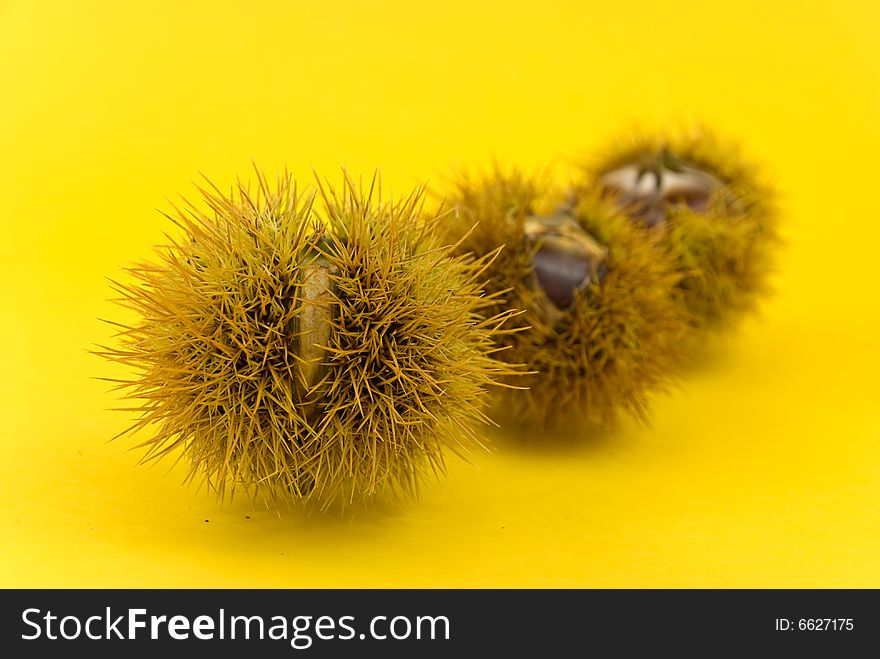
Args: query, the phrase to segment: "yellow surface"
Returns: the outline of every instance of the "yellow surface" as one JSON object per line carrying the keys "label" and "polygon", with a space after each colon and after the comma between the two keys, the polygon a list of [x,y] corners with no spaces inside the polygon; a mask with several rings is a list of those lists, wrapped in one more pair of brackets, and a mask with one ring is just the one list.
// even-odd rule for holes
{"label": "yellow surface", "polygon": [[[0,1],[0,267],[3,279],[0,468],[0,586],[880,586],[880,415],[878,154],[880,150],[880,8],[870,1],[709,3],[696,1],[446,2],[40,2]],[[635,121],[659,122],[697,117],[742,140],[782,188],[789,244],[780,264],[776,298],[670,395],[656,400],[654,428],[624,427],[610,438],[573,448],[523,451],[504,444],[472,466],[453,462],[448,481],[426,487],[423,501],[347,519],[254,511],[244,501],[219,510],[205,493],[181,485],[182,469],[137,467],[131,441],[106,442],[128,423],[103,383],[88,378],[118,372],[85,350],[111,335],[97,317],[120,318],[105,277],[147,254],[168,224],[158,213],[202,171],[223,183],[248,170],[252,158],[271,172],[285,164],[305,179],[313,167],[334,178],[340,165],[367,174],[378,164],[395,191],[441,175],[456,164],[486,165],[493,158],[530,167],[579,155]]]}

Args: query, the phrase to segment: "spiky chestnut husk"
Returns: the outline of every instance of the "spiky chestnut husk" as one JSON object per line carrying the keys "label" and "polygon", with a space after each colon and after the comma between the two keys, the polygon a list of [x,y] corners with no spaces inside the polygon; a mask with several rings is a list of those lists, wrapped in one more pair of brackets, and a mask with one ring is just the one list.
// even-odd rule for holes
{"label": "spiky chestnut husk", "polygon": [[555,207],[548,179],[527,176],[520,172],[496,170],[485,177],[458,177],[446,199],[452,207],[445,226],[452,241],[464,236],[456,250],[482,256],[504,247],[488,268],[489,291],[501,298],[489,313],[497,313],[506,307],[526,310],[511,321],[523,331],[497,337],[503,359],[525,364],[531,374],[514,383],[528,388],[501,390],[496,414],[531,428],[561,427],[591,429],[614,422],[622,411],[646,420],[650,392],[663,387],[674,356],[674,343],[685,327],[675,291],[679,278],[669,257],[653,243],[655,238],[594,193],[586,194]]}
{"label": "spiky chestnut husk", "polygon": [[703,330],[730,327],[755,307],[757,300],[768,291],[768,279],[779,240],[774,191],[759,176],[755,167],[744,160],[735,146],[701,127],[665,134],[635,134],[605,149],[605,153],[585,165],[586,176],[580,187],[601,190],[615,201],[633,220],[650,227],[662,235],[662,243],[673,255],[683,276],[679,285],[695,337],[703,336]]}
{"label": "spiky chestnut husk", "polygon": [[272,187],[260,173],[256,193],[241,184],[230,194],[200,188],[204,209],[190,204],[168,216],[183,232],[183,237],[158,250],[158,262],[130,268],[134,283],[115,283],[123,304],[140,313],[136,324],[121,326],[119,347],[104,348],[102,355],[136,369],[137,375],[120,383],[140,416],[127,432],[151,427],[144,461],[181,449],[190,466],[189,478],[203,479],[223,499],[239,489],[283,505],[314,501],[324,507],[386,493],[415,495],[424,476],[444,470],[444,448],[463,455],[482,445],[476,427],[486,422],[484,393],[495,380],[510,375],[513,369],[492,357],[506,312],[485,312],[493,301],[483,295],[478,279],[486,263],[453,256],[436,239],[436,218],[421,218],[421,190],[395,202],[383,202],[375,179],[366,192],[347,178],[341,192],[319,184],[324,212],[320,221],[313,206],[314,195],[300,195],[288,174]]}

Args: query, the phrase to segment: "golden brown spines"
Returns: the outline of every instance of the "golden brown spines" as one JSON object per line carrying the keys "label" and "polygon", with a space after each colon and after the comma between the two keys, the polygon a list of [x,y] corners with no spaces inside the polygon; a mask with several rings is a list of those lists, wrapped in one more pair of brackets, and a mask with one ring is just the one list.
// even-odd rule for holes
{"label": "golden brown spines", "polygon": [[[504,414],[533,427],[579,424],[599,425],[612,422],[622,410],[645,419],[649,392],[663,385],[674,351],[674,342],[684,329],[675,291],[679,277],[665,253],[654,246],[654,238],[594,193],[570,200],[547,190],[546,184],[517,172],[496,171],[479,179],[460,178],[449,200],[456,212],[446,223],[451,235],[466,235],[458,250],[482,256],[502,245],[504,249],[489,267],[489,290],[505,298],[503,305],[527,310],[513,322],[527,331],[500,336],[498,340],[506,349],[500,355],[514,363],[524,363],[533,374],[515,383],[529,387],[527,391],[508,390],[499,406]],[[570,260],[572,254],[583,255],[585,279],[577,283],[571,265],[556,283],[571,280],[571,301],[552,292],[535,270],[544,266],[536,258],[547,245]]]}
{"label": "golden brown spines", "polygon": [[380,493],[415,494],[427,474],[443,471],[445,448],[462,455],[482,444],[475,427],[486,422],[483,398],[487,387],[513,370],[493,357],[493,339],[506,315],[484,314],[487,302],[477,281],[486,262],[452,256],[435,238],[436,218],[421,219],[421,191],[397,201],[383,201],[376,181],[365,191],[347,179],[340,191],[321,185],[322,222],[317,219],[312,196],[298,194],[290,176],[282,176],[273,187],[261,175],[256,193],[241,185],[230,195],[214,189],[201,191],[204,208],[194,205],[171,216],[184,236],[158,251],[158,262],[131,268],[132,282],[116,284],[121,303],[138,311],[139,320],[120,329],[118,347],[106,348],[103,355],[134,368],[134,374],[120,384],[140,415],[129,431],[149,428],[145,461],[179,449],[190,464],[190,477],[204,479],[222,498],[240,489],[288,505],[311,500],[321,505],[365,499]]}

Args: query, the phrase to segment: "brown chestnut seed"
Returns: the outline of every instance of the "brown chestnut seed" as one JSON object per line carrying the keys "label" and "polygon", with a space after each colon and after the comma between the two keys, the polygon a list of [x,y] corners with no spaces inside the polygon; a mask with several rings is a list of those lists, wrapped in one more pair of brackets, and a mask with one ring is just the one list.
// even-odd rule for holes
{"label": "brown chestnut seed", "polygon": [[[332,275],[336,274],[337,269],[328,264],[325,258],[316,257],[313,261],[303,268],[304,280],[301,286],[301,292],[303,308],[299,318],[299,357],[302,361],[300,370],[302,390],[309,396],[323,376],[321,362],[325,357],[325,350],[320,346],[329,345],[332,328],[331,314],[332,294]],[[303,401],[306,416],[310,417],[316,408],[316,400]]]}
{"label": "brown chestnut seed", "polygon": [[532,265],[534,282],[557,311],[565,311],[572,306],[576,292],[582,289],[591,281],[598,282],[604,277],[608,251],[578,225],[566,207],[548,216],[534,216],[527,218],[525,225],[526,238],[532,249]]}
{"label": "brown chestnut seed", "polygon": [[619,206],[632,217],[641,220],[646,226],[654,226],[665,221],[671,207],[684,204],[696,212],[706,212],[709,208],[713,194],[724,185],[718,178],[697,168],[685,165],[664,149],[659,153],[641,163],[630,164],[611,171],[602,176],[601,183],[605,189],[614,195]]}
{"label": "brown chestnut seed", "polygon": [[585,258],[583,253],[571,250],[568,241],[557,236],[549,236],[542,241],[533,257],[533,267],[539,283],[544,292],[558,309],[567,309],[573,301],[575,291],[582,287],[589,274],[589,261]]}

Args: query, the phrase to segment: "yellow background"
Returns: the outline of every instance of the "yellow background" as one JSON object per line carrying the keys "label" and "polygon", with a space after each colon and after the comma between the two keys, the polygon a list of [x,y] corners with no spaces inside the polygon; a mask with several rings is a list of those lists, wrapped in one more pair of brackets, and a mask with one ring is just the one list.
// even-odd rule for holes
{"label": "yellow background", "polygon": [[[871,1],[711,3],[696,1],[445,2],[37,2],[0,0],[0,270],[3,280],[0,469],[0,586],[733,586],[880,586],[880,412],[878,155],[880,151],[880,9]],[[334,178],[343,164],[357,175],[378,166],[396,192],[457,166],[489,164],[493,157],[529,168],[578,156],[633,123],[700,118],[742,141],[781,187],[788,243],[776,281],[777,295],[709,360],[682,379],[680,388],[656,401],[653,429],[626,425],[609,438],[569,448],[522,450],[506,445],[469,465],[452,461],[448,480],[426,486],[421,503],[382,508],[350,518],[253,510],[245,501],[220,509],[204,492],[182,486],[182,469],[137,467],[131,440],[106,442],[129,422],[104,383],[90,378],[115,372],[86,350],[112,333],[97,317],[120,318],[105,278],[146,255],[169,224],[158,214],[203,171],[225,185],[255,161],[271,172],[286,164],[303,180],[315,169]]]}

